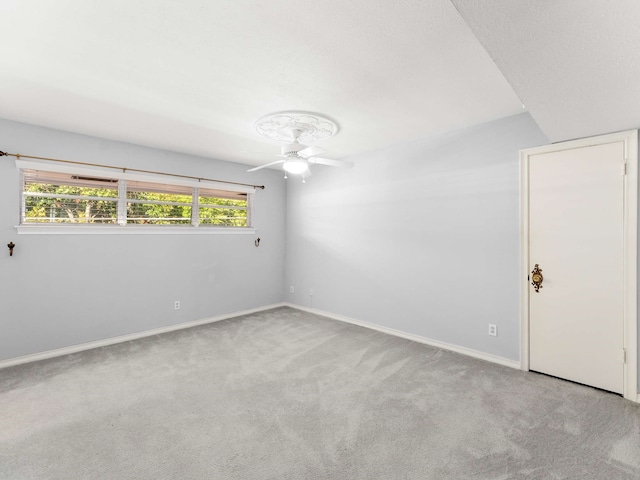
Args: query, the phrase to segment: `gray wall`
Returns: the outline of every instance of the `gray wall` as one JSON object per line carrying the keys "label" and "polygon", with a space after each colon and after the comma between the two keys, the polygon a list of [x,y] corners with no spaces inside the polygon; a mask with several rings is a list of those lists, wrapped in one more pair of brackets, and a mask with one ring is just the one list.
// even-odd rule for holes
{"label": "gray wall", "polygon": [[[19,186],[13,157],[0,157],[0,190],[3,200],[0,213],[0,360],[266,305],[285,300],[516,360],[519,356],[518,257],[519,240],[518,179],[518,149],[549,143],[527,113],[437,137],[399,145],[353,158],[357,168],[346,170],[317,167],[306,185],[290,178],[286,188],[280,171],[266,170],[246,174],[246,166],[159,150],[0,120],[0,150],[261,184],[268,186],[257,194],[255,222],[262,245],[256,249],[251,235],[17,235]],[[487,336],[487,323],[498,323],[499,337]],[[5,246],[10,240],[18,245],[11,259]],[[182,310],[173,311],[173,300],[181,300]],[[287,253],[285,264],[285,205]],[[293,295],[287,291],[291,284],[297,289]]]}
{"label": "gray wall", "polygon": [[[306,184],[289,180],[287,210],[286,300],[390,328],[516,360],[519,356],[519,150],[549,142],[527,113],[429,139],[403,144],[355,157],[356,168],[346,170],[317,167]],[[499,336],[493,338],[487,334],[488,323],[497,324]],[[294,295],[288,292],[289,285],[296,287]]]}
{"label": "gray wall", "polygon": [[[0,190],[3,199],[0,210],[0,360],[48,350],[281,302],[283,289],[286,186],[281,174],[270,169],[246,174],[246,166],[147,148],[7,121],[0,120],[0,150],[16,153],[122,166],[267,185],[256,193],[255,224],[262,241],[259,248],[254,247],[254,235],[17,235],[15,228],[19,218],[19,180],[13,157],[0,157]],[[13,257],[9,257],[6,245],[11,240],[17,245]],[[181,300],[181,310],[174,311],[173,300]]]}

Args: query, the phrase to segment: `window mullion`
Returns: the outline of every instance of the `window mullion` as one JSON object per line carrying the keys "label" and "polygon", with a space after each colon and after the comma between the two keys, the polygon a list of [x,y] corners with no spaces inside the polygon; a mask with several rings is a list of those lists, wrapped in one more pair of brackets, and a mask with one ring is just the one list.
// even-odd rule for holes
{"label": "window mullion", "polygon": [[26,205],[25,188],[24,171],[20,168],[20,186],[21,184],[20,193],[20,224],[26,223]]}
{"label": "window mullion", "polygon": [[191,224],[196,227],[198,227],[200,222],[199,219],[199,190],[198,186],[193,188],[192,197],[191,220]]}
{"label": "window mullion", "polygon": [[246,226],[248,227],[252,227],[253,225],[253,217],[252,212],[253,214],[254,195],[252,194],[248,194],[247,196],[246,217]]}
{"label": "window mullion", "polygon": [[118,182],[118,195],[117,218],[117,224],[124,226],[127,224],[127,189],[126,180],[120,179]]}

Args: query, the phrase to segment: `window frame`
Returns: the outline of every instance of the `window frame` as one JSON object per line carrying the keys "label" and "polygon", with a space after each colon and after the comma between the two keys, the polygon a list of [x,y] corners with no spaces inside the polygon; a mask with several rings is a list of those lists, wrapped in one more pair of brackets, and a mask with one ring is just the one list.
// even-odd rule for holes
{"label": "window frame", "polygon": [[[255,234],[256,229],[253,223],[253,215],[255,187],[166,175],[129,172],[125,169],[121,170],[107,167],[90,167],[49,162],[17,159],[15,163],[19,173],[19,215],[17,229],[18,234]],[[118,200],[117,205],[117,224],[66,223],[24,223],[25,213],[24,170],[36,170],[45,172],[60,173],[82,176],[117,179]],[[173,186],[190,187],[192,192],[191,219],[187,224],[176,224],[160,225],[156,224],[138,225],[127,222],[126,212],[127,206],[127,181],[144,182]],[[247,206],[246,227],[213,225],[199,222],[199,189],[218,190],[246,194]]]}

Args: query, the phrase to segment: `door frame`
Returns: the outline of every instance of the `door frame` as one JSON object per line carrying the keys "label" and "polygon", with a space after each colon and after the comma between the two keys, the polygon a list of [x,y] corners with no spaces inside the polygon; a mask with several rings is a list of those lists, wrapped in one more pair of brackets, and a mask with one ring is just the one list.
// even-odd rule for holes
{"label": "door frame", "polygon": [[624,234],[623,257],[624,266],[623,347],[626,352],[626,361],[623,366],[624,383],[623,392],[624,398],[640,403],[640,394],[638,390],[638,338],[637,293],[638,214],[638,129],[621,132],[520,150],[520,320],[520,336],[521,340],[520,357],[521,370],[529,371],[529,342],[529,299],[530,291],[528,278],[530,265],[529,252],[529,157],[534,155],[619,142],[624,142],[626,176],[624,174]]}

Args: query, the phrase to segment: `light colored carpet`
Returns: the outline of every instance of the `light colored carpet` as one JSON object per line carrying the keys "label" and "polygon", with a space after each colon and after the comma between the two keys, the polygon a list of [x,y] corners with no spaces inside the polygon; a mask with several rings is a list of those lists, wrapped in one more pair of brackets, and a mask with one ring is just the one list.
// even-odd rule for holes
{"label": "light colored carpet", "polygon": [[640,407],[615,395],[531,373],[525,373],[292,309],[284,308],[0,371],[0,479],[157,479],[382,479],[640,479]]}

